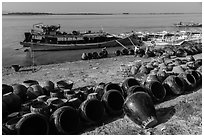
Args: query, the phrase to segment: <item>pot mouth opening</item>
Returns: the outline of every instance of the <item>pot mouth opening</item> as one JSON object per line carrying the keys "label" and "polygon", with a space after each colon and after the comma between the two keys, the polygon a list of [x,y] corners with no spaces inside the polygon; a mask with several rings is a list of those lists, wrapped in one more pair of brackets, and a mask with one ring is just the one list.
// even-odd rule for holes
{"label": "pot mouth opening", "polygon": [[61,113],[60,118],[60,122],[59,120],[62,130],[63,130],[68,133],[74,130],[75,130],[78,125],[78,117],[77,112],[73,109],[69,109],[65,110],[65,111]]}
{"label": "pot mouth opening", "polygon": [[86,107],[86,114],[87,118],[88,118],[93,121],[98,121],[102,118],[104,111],[104,109],[102,103],[100,101],[93,99],[94,100],[90,100],[90,103],[89,101]]}
{"label": "pot mouth opening", "polygon": [[139,85],[138,81],[135,79],[132,78],[127,81],[129,82],[127,82],[129,87],[136,85]]}
{"label": "pot mouth opening", "polygon": [[194,76],[197,81],[199,77],[198,73],[197,73],[194,71],[192,71],[192,75]]}
{"label": "pot mouth opening", "polygon": [[49,129],[47,121],[43,118],[39,116],[35,115],[36,116],[33,116],[25,120],[22,124],[20,128],[20,134],[23,135],[41,135],[48,134],[48,127]]}
{"label": "pot mouth opening", "polygon": [[195,79],[191,74],[187,74],[187,80],[192,84],[196,83],[195,82]]}
{"label": "pot mouth opening", "polygon": [[166,93],[164,88],[161,83],[157,82],[153,82],[155,83],[152,83],[151,88],[152,94],[158,99],[163,99],[165,97]]}
{"label": "pot mouth opening", "polygon": [[108,97],[108,104],[111,109],[115,111],[120,111],[122,108],[124,101],[124,99],[122,95],[118,92],[111,92]]}

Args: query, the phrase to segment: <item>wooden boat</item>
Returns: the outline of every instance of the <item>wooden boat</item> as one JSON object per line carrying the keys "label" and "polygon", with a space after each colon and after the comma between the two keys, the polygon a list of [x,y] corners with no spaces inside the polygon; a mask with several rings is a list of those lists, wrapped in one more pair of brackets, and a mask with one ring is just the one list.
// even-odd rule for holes
{"label": "wooden boat", "polygon": [[[90,49],[94,48],[113,47],[119,46],[121,45],[117,42],[121,43],[126,46],[133,45],[138,45],[141,43],[138,39],[134,34],[130,34],[126,36],[122,37],[102,31],[96,32],[92,32],[90,31],[86,32],[72,31],[74,32],[68,34],[65,32],[61,32],[59,31],[60,27],[59,25],[57,26],[46,26],[42,24],[41,24],[34,25],[34,29],[31,30],[31,32],[25,32],[25,40],[19,43],[25,47],[29,47],[34,51],[49,51],[70,50]],[[38,29],[40,28],[41,30]]]}
{"label": "wooden boat", "polygon": [[192,23],[194,22],[186,23],[180,22],[176,24],[173,24],[177,27],[202,27],[202,24],[200,23]]}

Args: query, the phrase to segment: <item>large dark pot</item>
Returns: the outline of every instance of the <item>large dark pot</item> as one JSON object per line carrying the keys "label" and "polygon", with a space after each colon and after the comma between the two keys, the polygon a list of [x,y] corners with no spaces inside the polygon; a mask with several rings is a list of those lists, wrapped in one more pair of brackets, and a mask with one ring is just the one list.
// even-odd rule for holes
{"label": "large dark pot", "polygon": [[107,90],[109,91],[105,92],[102,98],[102,101],[104,104],[106,112],[110,115],[121,115],[123,112],[122,107],[124,102],[124,98],[120,91],[112,89],[113,90]]}
{"label": "large dark pot", "polygon": [[16,84],[12,85],[13,89],[13,93],[17,95],[21,98],[21,102],[25,102],[27,98],[27,88],[23,85],[19,84]]}
{"label": "large dark pot", "polygon": [[195,78],[192,74],[188,73],[182,73],[177,76],[183,79],[184,79],[185,85],[185,90],[187,90],[188,91],[193,89],[196,85],[196,79]]}
{"label": "large dark pot", "polygon": [[202,78],[202,74],[199,72],[195,70],[187,70],[186,73],[189,74],[193,75],[196,81],[196,86],[199,86],[201,84]]}
{"label": "large dark pot", "polygon": [[93,59],[98,59],[99,57],[98,53],[97,52],[93,52]]}
{"label": "large dark pot", "polygon": [[57,109],[65,105],[66,105],[67,101],[66,99],[61,99],[54,97],[56,98],[50,98],[46,101],[49,107],[51,112],[53,112]]}
{"label": "large dark pot", "polygon": [[123,109],[126,115],[134,122],[140,126],[144,128],[148,128],[152,127],[156,125],[158,121],[157,122],[156,112],[151,98],[147,93],[143,92],[137,92],[127,97],[126,101],[124,102]]}
{"label": "large dark pot", "polygon": [[27,89],[27,93],[28,99],[31,99],[29,100],[37,98],[39,96],[44,94],[43,90],[41,86],[37,84],[38,85],[32,85]]}
{"label": "large dark pot", "polygon": [[88,53],[88,55],[87,53],[88,59],[92,59],[93,58],[93,54],[92,53]]}
{"label": "large dark pot", "polygon": [[42,114],[46,116],[49,116],[50,114],[50,109],[48,105],[44,102],[40,101],[37,101],[35,102],[31,105],[30,110],[32,113]]}
{"label": "large dark pot", "polygon": [[19,69],[22,67],[19,65],[12,65],[12,69],[13,68],[15,72],[19,72]]}
{"label": "large dark pot", "polygon": [[143,87],[139,85],[133,85],[135,86],[131,86],[127,91],[127,96],[129,96],[134,93],[144,91],[142,92],[146,92],[146,89]]}
{"label": "large dark pot", "polygon": [[162,84],[158,81],[150,80],[151,81],[146,81],[145,85],[143,86],[146,88],[147,92],[152,98],[153,101],[156,102],[160,102],[164,99],[166,95],[166,91]]}
{"label": "large dark pot", "polygon": [[55,84],[51,81],[48,80],[44,82],[43,86],[44,94],[46,95],[50,95],[50,92],[54,90],[55,86]]}
{"label": "large dark pot", "polygon": [[121,52],[122,55],[128,55],[128,51],[129,53],[128,49],[124,48],[123,48]]}
{"label": "large dark pot", "polygon": [[11,113],[19,110],[21,106],[21,98],[17,95],[11,92],[8,93],[3,95],[2,99],[2,103],[3,101],[6,105],[8,109],[8,113],[9,111]]}
{"label": "large dark pot", "polygon": [[108,82],[104,88],[104,92],[108,92],[110,90],[118,90],[124,97],[124,93],[123,89],[119,86],[120,85],[116,83],[112,83],[110,82],[109,84]]}
{"label": "large dark pot", "polygon": [[170,94],[179,95],[183,93],[184,93],[185,88],[185,84],[184,81],[180,78],[176,76],[172,75],[170,76],[169,76],[162,82],[164,83],[162,83],[165,88],[168,95]]}
{"label": "large dark pot", "polygon": [[121,51],[120,50],[116,50],[115,53],[116,56],[120,56],[121,55]]}
{"label": "large dark pot", "polygon": [[[79,115],[77,110],[69,106],[64,106],[60,108],[59,108],[52,114],[50,118],[50,122],[52,126],[53,130],[52,132],[54,132],[56,134],[62,134],[67,135],[72,134],[77,132],[79,125]],[[56,130],[57,130],[57,133],[53,131]]]}
{"label": "large dark pot", "polygon": [[17,134],[20,135],[48,135],[49,131],[49,125],[48,121],[46,117],[40,114],[30,113],[23,115],[21,119],[17,122],[16,126]]}
{"label": "large dark pot", "polygon": [[31,86],[32,85],[40,84],[35,80],[26,80],[24,81],[23,82],[24,86],[27,88]]}
{"label": "large dark pot", "polygon": [[136,85],[140,85],[139,81],[137,81],[134,77],[130,77],[126,79],[125,79],[123,83],[122,84],[122,88],[124,92],[124,97],[126,97],[128,95],[127,92],[129,88]]}
{"label": "large dark pot", "polygon": [[13,87],[9,85],[5,84],[2,84],[2,95],[9,93],[9,92],[13,92]]}
{"label": "large dark pot", "polygon": [[101,122],[102,119],[104,114],[104,107],[102,103],[98,99],[92,98],[90,99],[88,99],[83,102],[80,106],[79,108],[80,114],[83,120],[85,120],[85,122],[90,123],[97,123]]}

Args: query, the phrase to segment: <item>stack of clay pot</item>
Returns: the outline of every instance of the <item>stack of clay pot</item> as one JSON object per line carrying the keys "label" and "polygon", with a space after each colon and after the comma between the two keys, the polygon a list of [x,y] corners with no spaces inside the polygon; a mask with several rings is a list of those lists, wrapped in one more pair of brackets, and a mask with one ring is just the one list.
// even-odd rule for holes
{"label": "stack of clay pot", "polygon": [[27,80],[20,84],[13,84],[12,86],[3,84],[3,99],[2,103],[3,125],[3,133],[6,134],[31,135],[58,134],[77,134],[83,130],[90,126],[101,124],[105,120],[110,117],[117,117],[123,114],[124,93],[122,87],[117,83],[100,83],[95,86],[90,86],[80,87],[73,90],[73,82],[68,80],[61,80],[55,83],[51,81],[47,81],[41,84],[34,80]]}

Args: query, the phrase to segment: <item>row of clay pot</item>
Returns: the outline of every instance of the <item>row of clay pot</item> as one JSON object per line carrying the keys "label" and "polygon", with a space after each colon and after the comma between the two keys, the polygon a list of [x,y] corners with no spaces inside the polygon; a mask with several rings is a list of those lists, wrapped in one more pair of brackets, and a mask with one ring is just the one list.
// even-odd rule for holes
{"label": "row of clay pot", "polygon": [[134,55],[135,54],[133,49],[128,49],[124,48],[121,50],[116,50],[115,53],[116,56],[125,55]]}
{"label": "row of clay pot", "polygon": [[107,50],[103,50],[105,51],[102,51],[98,53],[99,52],[87,53],[82,53],[81,59],[84,60],[96,59],[105,58],[109,55],[108,54]]}
{"label": "row of clay pot", "polygon": [[[26,88],[28,92],[35,93],[32,97],[31,100],[21,101],[21,97],[15,92],[10,92],[3,95],[3,104],[8,107],[3,109],[3,115],[9,106],[12,106],[11,110],[8,114],[10,115],[4,115],[3,121],[4,123],[5,134],[71,134],[79,132],[79,128],[83,128],[83,125],[100,123],[105,115],[112,116],[117,116],[122,114],[122,107],[124,102],[123,91],[121,87],[117,84],[112,83],[104,84],[100,83],[99,85],[94,88],[89,86],[77,89],[72,89],[64,86],[64,81],[57,82],[58,88],[61,90],[56,90],[53,85],[53,83],[48,86],[43,86],[43,88],[35,81],[29,81],[35,83],[34,85],[30,85]],[[22,94],[25,92],[22,87],[26,87],[22,85],[17,89],[24,92],[18,92]],[[29,89],[35,85],[37,87],[30,91]],[[40,89],[49,89],[45,92]],[[48,91],[51,95],[45,95]],[[16,109],[12,110],[15,107],[11,105],[15,105]],[[54,97],[52,93],[60,93],[58,94],[54,94]],[[10,133],[6,133],[6,131],[10,131]],[[51,84],[51,81],[47,82]],[[15,91],[16,89],[12,90]]]}

